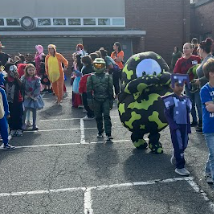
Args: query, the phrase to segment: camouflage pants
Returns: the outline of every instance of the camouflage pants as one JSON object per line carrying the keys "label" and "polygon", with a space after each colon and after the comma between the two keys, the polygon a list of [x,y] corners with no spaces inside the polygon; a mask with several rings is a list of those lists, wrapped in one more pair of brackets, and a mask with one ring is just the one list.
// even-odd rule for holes
{"label": "camouflage pants", "polygon": [[[94,100],[94,113],[97,125],[97,128],[99,133],[104,133],[102,132],[105,130],[106,135],[109,136],[111,135],[111,127],[112,127],[110,115],[110,106],[109,99],[104,100],[106,101],[100,101]],[[103,130],[103,117],[104,119],[104,130]]]}

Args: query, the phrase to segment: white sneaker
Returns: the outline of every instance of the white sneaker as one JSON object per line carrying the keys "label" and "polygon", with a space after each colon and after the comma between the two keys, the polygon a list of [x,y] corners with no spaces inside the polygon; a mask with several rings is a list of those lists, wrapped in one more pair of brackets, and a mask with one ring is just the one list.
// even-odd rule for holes
{"label": "white sneaker", "polygon": [[93,117],[88,117],[87,114],[84,118],[83,116],[83,120],[93,120],[95,118]]}
{"label": "white sneaker", "polygon": [[172,165],[176,165],[176,160],[173,154],[171,158],[170,157],[170,162]]}
{"label": "white sneaker", "polygon": [[17,130],[16,135],[18,137],[24,136],[23,135],[23,131],[21,130]]}
{"label": "white sneaker", "polygon": [[186,169],[184,168],[180,169],[176,168],[175,171],[176,173],[182,176],[186,176],[190,175],[190,172]]}
{"label": "white sneaker", "polygon": [[12,130],[11,129],[10,134],[12,137],[16,136],[16,130]]}
{"label": "white sneaker", "polygon": [[205,177],[207,183],[209,184],[213,184],[214,182],[210,174],[206,174]]}
{"label": "white sneaker", "polygon": [[26,126],[28,127],[32,127],[32,123],[29,121],[27,121]]}

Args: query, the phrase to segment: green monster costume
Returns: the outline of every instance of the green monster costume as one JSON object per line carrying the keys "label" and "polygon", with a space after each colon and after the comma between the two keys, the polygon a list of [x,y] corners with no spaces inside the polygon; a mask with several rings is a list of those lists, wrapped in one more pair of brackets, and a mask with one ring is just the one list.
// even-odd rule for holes
{"label": "green monster costume", "polygon": [[164,115],[164,105],[160,97],[170,94],[172,91],[170,87],[170,78],[169,67],[162,57],[153,52],[142,52],[129,58],[124,67],[122,74],[122,91],[119,97],[118,109],[121,122],[128,130],[132,132],[131,138],[135,147],[139,149],[145,149],[148,145],[144,139],[144,135],[148,133],[149,135],[149,147],[153,153],[159,154],[163,153],[162,145],[159,141],[160,136],[159,132],[167,126],[167,122]]}
{"label": "green monster costume", "polygon": [[195,83],[195,79],[198,79],[197,72],[196,73],[197,68],[201,65],[199,64],[193,66],[188,70],[187,74],[189,75],[190,81],[190,93],[194,93],[198,91],[200,88],[200,86],[196,84]]}
{"label": "green monster costume", "polygon": [[103,116],[104,118],[104,127],[107,138],[108,136],[108,140],[112,140],[111,133],[111,127],[112,127],[110,115],[110,109],[112,108],[113,102],[113,83],[112,79],[110,75],[105,73],[104,72],[106,68],[106,64],[104,60],[101,58],[96,58],[94,62],[93,63],[93,68],[95,72],[95,74],[93,74],[88,78],[87,83],[87,99],[89,107],[94,110],[94,113],[97,124],[98,133],[98,137],[103,137]]}

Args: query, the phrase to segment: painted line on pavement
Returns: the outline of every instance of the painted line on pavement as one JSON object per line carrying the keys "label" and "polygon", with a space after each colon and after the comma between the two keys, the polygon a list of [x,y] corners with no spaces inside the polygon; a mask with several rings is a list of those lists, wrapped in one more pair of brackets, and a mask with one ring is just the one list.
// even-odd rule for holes
{"label": "painted line on pavement", "polygon": [[84,129],[85,131],[84,124],[84,120],[82,119],[80,119],[80,133],[81,131],[80,136],[81,140],[80,138],[80,144],[85,144],[85,134]]}
{"label": "painted line on pavement", "polygon": [[[73,131],[80,130],[81,134],[83,132],[81,131],[88,130],[95,130],[98,128],[94,127],[88,128],[84,128],[84,124],[82,121],[81,123],[82,119],[80,122],[80,128],[71,128],[67,129],[69,128],[57,129],[49,129],[39,130],[41,129],[37,130],[25,130],[24,132],[28,133],[27,132],[33,133],[31,132],[35,133],[40,132],[44,132],[59,131]],[[124,128],[123,126],[113,126],[113,128],[119,129]]]}
{"label": "painted line on pavement", "polygon": [[[32,148],[47,147],[58,147],[67,146],[82,145],[98,144],[105,144],[105,142],[103,141],[100,141],[96,142],[86,142],[82,143],[84,142],[80,143],[81,142],[77,143],[71,143],[55,144],[50,144],[34,145],[18,146],[16,146],[16,149],[27,148]],[[132,140],[117,140],[113,141],[113,143],[118,143],[129,142]]]}
{"label": "painted line on pavement", "polygon": [[[66,192],[82,190],[87,192],[87,190],[91,190],[89,192],[92,190],[99,190],[115,188],[127,187],[138,186],[142,186],[155,184],[160,183],[170,183],[180,181],[192,181],[193,179],[193,177],[180,177],[178,178],[171,178],[162,180],[160,179],[153,180],[142,182],[138,182],[124,183],[108,185],[93,186],[89,187],[78,187],[70,188],[54,189],[40,190],[28,191],[16,192],[4,193],[0,193],[0,197],[20,196],[27,195],[33,195],[44,194],[55,193]],[[90,195],[86,196],[89,197],[89,196]]]}
{"label": "painted line on pavement", "polygon": [[[29,133],[33,132],[37,133],[41,132],[45,132],[58,131],[72,131],[81,130],[81,126],[80,128],[73,128],[65,129],[67,128],[61,129],[51,129],[41,130],[39,129],[38,131],[34,130],[36,131],[32,130],[27,130],[25,131],[26,133],[31,132]],[[92,130],[97,129],[95,127],[93,128],[86,128],[84,129]]]}
{"label": "painted line on pavement", "polygon": [[196,182],[193,181],[195,180],[189,180],[187,181],[194,190],[196,192],[201,194],[204,200],[208,202],[210,208],[214,213],[214,203],[210,201],[210,200],[205,192],[201,189],[200,188]]}
{"label": "painted line on pavement", "polygon": [[[64,118],[60,119],[62,118],[56,119],[57,118],[53,119],[47,119],[39,120],[37,121],[42,122],[57,121],[65,121],[80,120],[84,118]],[[111,116],[111,118],[119,118],[119,116]],[[85,120],[85,121],[89,121],[89,120]],[[92,120],[90,120],[90,121],[94,121]]]}
{"label": "painted line on pavement", "polygon": [[86,191],[84,193],[84,214],[92,214],[94,213],[92,207],[92,199],[91,192],[93,188],[86,188]]}
{"label": "painted line on pavement", "polygon": [[80,187],[68,188],[56,189],[42,190],[28,191],[16,192],[4,193],[0,193],[0,198],[2,197],[21,196],[45,194],[58,193],[67,192],[84,191],[84,214],[94,214],[92,207],[92,203],[93,203],[91,192],[94,190],[100,191],[102,190],[116,188],[128,187],[139,186],[154,185],[160,183],[169,183],[182,181],[186,181],[191,186],[193,190],[201,195],[202,195],[203,199],[208,202],[209,207],[211,211],[214,211],[214,203],[209,200],[211,199],[208,198],[206,193],[201,189],[199,187],[196,182],[195,182],[193,177],[178,177],[180,178],[159,179],[142,182],[122,183],[118,184],[106,185],[95,186],[89,187]]}

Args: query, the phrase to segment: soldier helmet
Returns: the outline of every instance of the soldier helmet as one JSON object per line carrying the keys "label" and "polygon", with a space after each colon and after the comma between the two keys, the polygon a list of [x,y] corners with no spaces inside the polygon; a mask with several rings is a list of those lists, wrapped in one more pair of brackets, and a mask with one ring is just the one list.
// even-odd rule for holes
{"label": "soldier helmet", "polygon": [[103,73],[104,72],[106,68],[106,64],[104,59],[100,58],[96,58],[93,62],[93,67],[95,72],[98,73]]}

